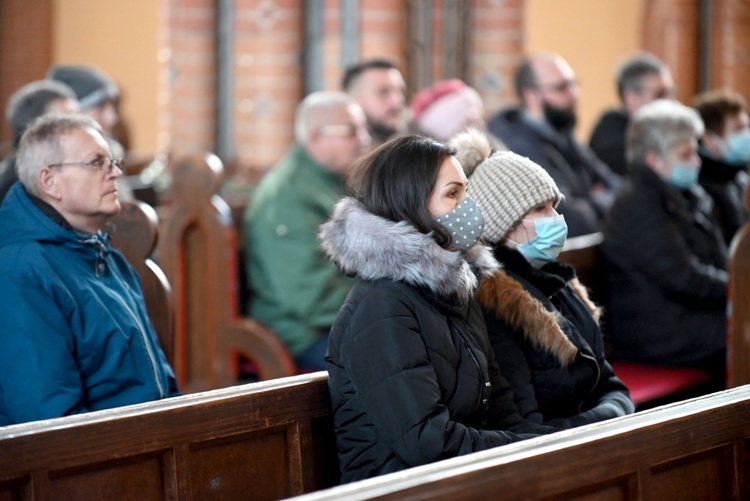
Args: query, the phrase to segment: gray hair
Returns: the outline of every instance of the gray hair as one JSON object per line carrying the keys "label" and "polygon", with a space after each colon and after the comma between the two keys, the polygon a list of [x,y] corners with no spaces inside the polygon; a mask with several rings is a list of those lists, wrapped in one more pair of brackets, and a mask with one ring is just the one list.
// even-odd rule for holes
{"label": "gray hair", "polygon": [[309,94],[297,107],[295,121],[295,141],[299,144],[305,144],[311,131],[321,126],[327,114],[325,112],[331,108],[356,104],[356,101],[349,95],[343,92],[333,91],[320,91]]}
{"label": "gray hair", "polygon": [[641,52],[624,61],[619,67],[616,74],[618,93],[622,100],[625,89],[631,89],[639,91],[645,77],[651,75],[664,73],[669,71],[666,64],[654,55],[646,52]]}
{"label": "gray hair", "polygon": [[643,106],[634,114],[627,133],[627,148],[626,155],[629,164],[643,163],[646,154],[650,152],[664,158],[672,147],[680,142],[694,138],[698,138],[704,133],[704,125],[698,113],[693,109],[672,100],[659,99]]}
{"label": "gray hair", "polygon": [[101,132],[101,128],[96,121],[87,115],[77,114],[63,115],[55,113],[41,116],[32,123],[24,133],[20,141],[17,159],[17,168],[19,179],[28,192],[38,197],[37,178],[40,170],[45,166],[62,161],[64,150],[61,138],[66,135],[83,128],[91,128]]}
{"label": "gray hair", "polygon": [[66,84],[51,80],[40,80],[26,84],[11,95],[6,110],[6,117],[11,127],[13,134],[13,146],[17,147],[23,132],[33,120],[46,113],[50,103],[59,100],[67,100],[78,101],[75,92]]}

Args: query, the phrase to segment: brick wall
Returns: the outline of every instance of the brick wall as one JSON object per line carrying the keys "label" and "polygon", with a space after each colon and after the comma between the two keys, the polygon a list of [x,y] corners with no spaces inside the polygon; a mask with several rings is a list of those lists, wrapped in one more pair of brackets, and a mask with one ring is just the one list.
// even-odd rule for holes
{"label": "brick wall", "polygon": [[[303,68],[305,2],[301,0],[235,0],[233,121],[235,158],[223,160],[233,165],[238,178],[254,182],[282,156],[293,140],[294,109],[304,93]],[[215,75],[215,0],[169,0],[163,4],[163,46],[160,52],[161,71],[160,112],[160,145],[174,152],[215,149],[216,84]],[[523,0],[466,0],[461,7],[469,9],[464,44],[466,51],[466,78],[485,98],[489,111],[513,100],[511,79],[523,48]],[[359,0],[359,50],[361,58],[386,57],[393,59],[406,75],[409,71],[406,57],[408,38],[408,3],[403,0]],[[322,75],[325,88],[338,90],[343,71],[341,63],[341,4],[339,0],[325,0]],[[440,52],[449,49],[439,37],[434,37],[432,78],[442,78]],[[442,25],[443,1],[433,2],[435,34]]]}

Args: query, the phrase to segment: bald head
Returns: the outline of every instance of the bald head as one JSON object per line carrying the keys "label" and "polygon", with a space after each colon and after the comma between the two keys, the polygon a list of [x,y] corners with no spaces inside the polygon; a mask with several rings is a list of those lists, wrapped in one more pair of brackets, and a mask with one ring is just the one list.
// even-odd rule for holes
{"label": "bald head", "polygon": [[310,93],[298,106],[295,124],[295,140],[320,166],[333,172],[344,174],[348,171],[369,144],[370,138],[366,128],[366,120],[362,109],[351,96],[341,92],[325,92]]}
{"label": "bald head", "polygon": [[553,127],[557,129],[565,129],[574,127],[577,111],[577,106],[580,95],[575,73],[566,60],[557,54],[549,52],[539,52],[526,59],[519,69],[516,76],[516,89],[523,106],[531,117],[539,121],[546,121]]}

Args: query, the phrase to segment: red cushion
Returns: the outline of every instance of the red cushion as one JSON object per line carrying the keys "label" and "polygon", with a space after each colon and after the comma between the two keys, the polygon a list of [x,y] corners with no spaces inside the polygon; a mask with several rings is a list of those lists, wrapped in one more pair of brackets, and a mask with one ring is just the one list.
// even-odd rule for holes
{"label": "red cushion", "polygon": [[701,369],[663,366],[653,366],[630,362],[614,362],[612,365],[615,373],[629,389],[631,398],[636,404],[640,404],[670,395],[696,386],[710,380],[710,375]]}

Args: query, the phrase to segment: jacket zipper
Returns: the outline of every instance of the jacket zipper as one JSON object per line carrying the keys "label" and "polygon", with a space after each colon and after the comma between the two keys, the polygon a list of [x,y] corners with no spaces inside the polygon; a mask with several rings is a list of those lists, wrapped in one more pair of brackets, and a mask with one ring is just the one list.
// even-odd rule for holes
{"label": "jacket zipper", "polygon": [[[593,362],[596,368],[597,372],[597,376],[595,380],[594,384],[590,390],[589,389],[589,394],[593,392],[596,388],[599,382],[601,375],[601,369],[595,357],[582,353],[579,349],[580,356]],[[582,410],[583,402],[580,402],[578,408],[579,406],[579,414]]]}
{"label": "jacket zipper", "polygon": [[151,364],[154,377],[159,393],[160,398],[164,398],[165,392],[159,377],[155,357],[142,324],[130,307],[127,304],[121,296],[115,292],[113,292],[114,296],[121,302],[136,323],[145,346]]}
{"label": "jacket zipper", "polygon": [[[166,393],[159,377],[155,355],[146,335],[145,330],[140,320],[121,296],[113,290],[109,290],[121,303],[136,323],[142,340],[146,349],[147,353],[152,369],[156,385],[159,392],[160,398],[164,398]],[[106,246],[97,235],[93,235],[90,239],[85,239],[83,243],[92,243],[96,245],[97,249],[97,261],[95,267],[95,272],[98,279],[106,263],[104,252]],[[118,275],[120,281],[127,285],[122,277]]]}
{"label": "jacket zipper", "polygon": [[[479,375],[479,381],[485,381],[483,386],[487,387],[491,387],[491,383],[485,380],[484,374],[481,368],[481,366],[473,351],[469,345],[465,338],[457,328],[449,321],[449,325],[452,331],[461,339],[470,355],[473,361],[477,368]],[[478,400],[475,406],[475,411],[480,408],[483,401],[483,395],[484,389],[480,384],[478,395]]]}

